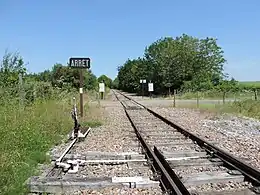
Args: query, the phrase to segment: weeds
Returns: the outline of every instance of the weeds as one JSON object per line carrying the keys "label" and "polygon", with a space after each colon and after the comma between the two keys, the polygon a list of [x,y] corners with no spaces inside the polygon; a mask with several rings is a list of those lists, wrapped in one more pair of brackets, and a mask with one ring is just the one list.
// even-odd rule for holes
{"label": "weeds", "polygon": [[[48,158],[46,156],[46,152],[54,145],[60,142],[71,129],[73,127],[73,123],[71,119],[70,113],[72,106],[71,98],[63,94],[58,100],[49,100],[36,102],[31,105],[26,107],[23,109],[19,109],[19,104],[16,102],[11,102],[1,105],[0,110],[0,132],[1,130],[0,145],[0,194],[12,194],[16,195],[20,194],[24,194],[26,190],[23,185],[26,179],[33,175],[35,175],[37,171],[37,166],[39,163],[43,164],[48,162]],[[93,117],[82,124],[93,127],[101,125],[96,115],[95,121]],[[91,116],[91,112],[87,106],[84,110]]]}
{"label": "weeds", "polygon": [[245,101],[240,101],[234,102],[232,105],[233,110],[234,108],[234,112],[242,114],[242,115],[258,119],[260,119],[260,101],[248,100],[243,100]]}
{"label": "weeds", "polygon": [[0,124],[1,130],[0,145],[1,143],[0,152],[0,186],[2,194],[22,194],[24,191],[22,184],[29,176],[33,174],[38,163],[45,163],[47,159],[45,154],[51,146],[60,140],[62,135],[66,134],[72,125],[69,114],[69,106],[54,100],[50,100],[45,102],[37,103],[29,107],[26,107],[23,111],[18,109],[14,104],[7,104],[1,107],[0,114]]}
{"label": "weeds", "polygon": [[92,128],[101,126],[102,124],[100,121],[96,120],[92,121],[83,121],[82,124],[83,127],[91,127]]}

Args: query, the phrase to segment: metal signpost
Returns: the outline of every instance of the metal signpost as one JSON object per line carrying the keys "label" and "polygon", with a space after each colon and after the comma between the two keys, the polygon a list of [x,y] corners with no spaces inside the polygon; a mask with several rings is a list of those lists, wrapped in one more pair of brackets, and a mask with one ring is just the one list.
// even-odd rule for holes
{"label": "metal signpost", "polygon": [[99,91],[101,95],[101,99],[104,99],[105,85],[104,81],[103,83],[99,83]]}
{"label": "metal signpost", "polygon": [[153,83],[151,83],[151,80],[148,84],[148,90],[150,94],[150,98],[153,96],[151,95],[154,90],[153,87]]}
{"label": "metal signpost", "polygon": [[80,79],[80,86],[79,90],[80,94],[80,114],[82,118],[83,116],[83,69],[89,69],[90,67],[90,58],[70,58],[69,61],[69,67],[79,69]]}
{"label": "metal signpost", "polygon": [[141,80],[143,79],[140,80],[142,91],[142,99],[144,95],[144,85],[146,82],[146,80],[145,79]]}

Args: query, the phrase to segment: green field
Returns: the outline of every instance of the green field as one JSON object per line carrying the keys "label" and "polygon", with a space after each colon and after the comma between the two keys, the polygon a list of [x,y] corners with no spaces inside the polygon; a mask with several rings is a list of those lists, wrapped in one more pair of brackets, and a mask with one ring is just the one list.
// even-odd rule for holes
{"label": "green field", "polygon": [[260,81],[240,81],[239,84],[241,85],[250,86],[255,85],[256,86],[260,86]]}

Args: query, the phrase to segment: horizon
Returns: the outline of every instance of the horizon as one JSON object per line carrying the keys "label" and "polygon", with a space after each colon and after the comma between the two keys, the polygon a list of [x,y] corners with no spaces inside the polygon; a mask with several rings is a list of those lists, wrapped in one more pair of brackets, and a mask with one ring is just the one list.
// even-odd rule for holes
{"label": "horizon", "polygon": [[217,43],[224,51],[224,55],[227,61],[225,65],[224,72],[239,81],[260,81],[258,74],[260,70],[259,61],[260,39],[258,33],[260,28],[256,24],[260,14],[258,10],[260,2],[256,0],[250,0],[251,4],[244,1],[228,2],[222,0],[212,3],[205,0],[184,2],[165,0],[163,4],[146,0],[140,1],[121,1],[117,0],[106,2],[97,1],[93,2],[87,1],[76,1],[75,3],[60,1],[35,2],[31,0],[22,3],[4,0],[0,3],[1,15],[4,19],[1,26],[6,26],[0,38],[0,50],[3,56],[6,49],[10,52],[18,51],[24,59],[25,64],[29,62],[27,66],[28,72],[35,73],[51,70],[54,64],[59,63],[66,65],[70,57],[89,57],[91,61],[91,71],[98,77],[103,74],[113,79],[117,76],[117,67],[124,64],[125,60],[143,56],[144,49],[155,41],[165,36],[176,37],[184,33],[188,35],[200,38],[213,37],[218,39]]}

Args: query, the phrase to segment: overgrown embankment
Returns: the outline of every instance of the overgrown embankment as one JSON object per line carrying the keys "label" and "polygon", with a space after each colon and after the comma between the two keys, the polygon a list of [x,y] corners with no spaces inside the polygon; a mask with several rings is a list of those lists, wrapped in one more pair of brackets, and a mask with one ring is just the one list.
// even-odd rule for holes
{"label": "overgrown embankment", "polygon": [[67,99],[63,97],[63,100],[51,100],[36,102],[32,105],[24,108],[24,110],[19,110],[19,104],[15,103],[11,103],[2,105],[0,111],[0,125],[1,129],[0,144],[0,188],[2,194],[21,194],[23,190],[23,183],[30,175],[34,174],[38,163],[42,163],[46,162],[46,152],[55,144],[59,142],[62,138],[72,127],[72,122],[70,118],[69,112],[71,108]]}
{"label": "overgrown embankment", "polygon": [[[29,74],[25,67],[23,59],[18,53],[6,53],[0,63],[0,161],[0,194],[14,195],[23,194],[26,190],[23,185],[27,178],[33,175],[37,174],[37,165],[49,162],[45,154],[56,144],[59,144],[61,141],[73,127],[73,122],[71,118],[70,112],[72,108],[72,97],[78,93],[79,81],[79,72],[68,68],[59,64],[54,65],[51,71],[47,70],[41,73],[33,74]],[[84,91],[96,90],[97,86],[97,77],[90,71],[84,71]],[[98,120],[98,115],[96,120],[89,119],[86,123],[92,126],[97,126],[101,124]],[[85,112],[90,113],[90,106],[85,106]],[[95,92],[88,94],[95,94]]]}

